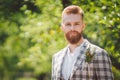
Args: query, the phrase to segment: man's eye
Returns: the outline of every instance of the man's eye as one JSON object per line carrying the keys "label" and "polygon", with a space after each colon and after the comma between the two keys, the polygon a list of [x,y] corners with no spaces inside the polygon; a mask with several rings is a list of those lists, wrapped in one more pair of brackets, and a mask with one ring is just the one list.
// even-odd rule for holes
{"label": "man's eye", "polygon": [[81,25],[78,23],[74,24],[77,25]]}
{"label": "man's eye", "polygon": [[70,24],[66,24],[66,26],[70,26]]}

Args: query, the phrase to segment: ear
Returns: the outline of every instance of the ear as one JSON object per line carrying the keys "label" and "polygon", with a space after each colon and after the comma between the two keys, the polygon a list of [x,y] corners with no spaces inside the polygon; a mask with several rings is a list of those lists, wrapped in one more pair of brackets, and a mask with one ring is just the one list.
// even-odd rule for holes
{"label": "ear", "polygon": [[83,24],[83,26],[82,30],[84,30],[86,26],[84,22]]}
{"label": "ear", "polygon": [[62,31],[64,31],[64,27],[62,26],[64,26],[61,22],[61,27],[60,27]]}

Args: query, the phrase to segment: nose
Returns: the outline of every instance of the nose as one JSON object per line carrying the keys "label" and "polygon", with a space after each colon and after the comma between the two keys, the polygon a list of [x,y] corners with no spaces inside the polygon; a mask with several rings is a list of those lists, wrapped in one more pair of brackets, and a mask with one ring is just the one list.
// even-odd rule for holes
{"label": "nose", "polygon": [[74,30],[74,26],[71,26],[71,30]]}

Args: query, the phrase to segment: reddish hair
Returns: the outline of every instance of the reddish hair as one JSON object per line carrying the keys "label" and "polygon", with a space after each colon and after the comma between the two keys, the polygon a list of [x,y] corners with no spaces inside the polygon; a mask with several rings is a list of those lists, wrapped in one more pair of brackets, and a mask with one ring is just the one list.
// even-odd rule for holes
{"label": "reddish hair", "polygon": [[84,11],[78,6],[74,5],[72,5],[67,7],[63,10],[62,14],[62,18],[65,14],[80,14],[83,20],[84,15]]}

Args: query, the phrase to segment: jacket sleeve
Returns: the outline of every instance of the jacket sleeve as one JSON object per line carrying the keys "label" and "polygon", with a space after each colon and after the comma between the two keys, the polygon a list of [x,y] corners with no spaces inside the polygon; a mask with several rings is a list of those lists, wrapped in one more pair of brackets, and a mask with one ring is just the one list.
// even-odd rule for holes
{"label": "jacket sleeve", "polygon": [[[112,68],[111,70],[112,67],[110,58],[105,50],[102,50],[101,52],[96,55],[95,69],[96,71],[95,70],[96,74],[97,80],[114,80],[113,77]],[[98,52],[99,52],[99,51],[98,50]]]}
{"label": "jacket sleeve", "polygon": [[55,73],[54,69],[55,61],[55,57],[53,55],[52,60],[52,71],[51,80],[55,80]]}

